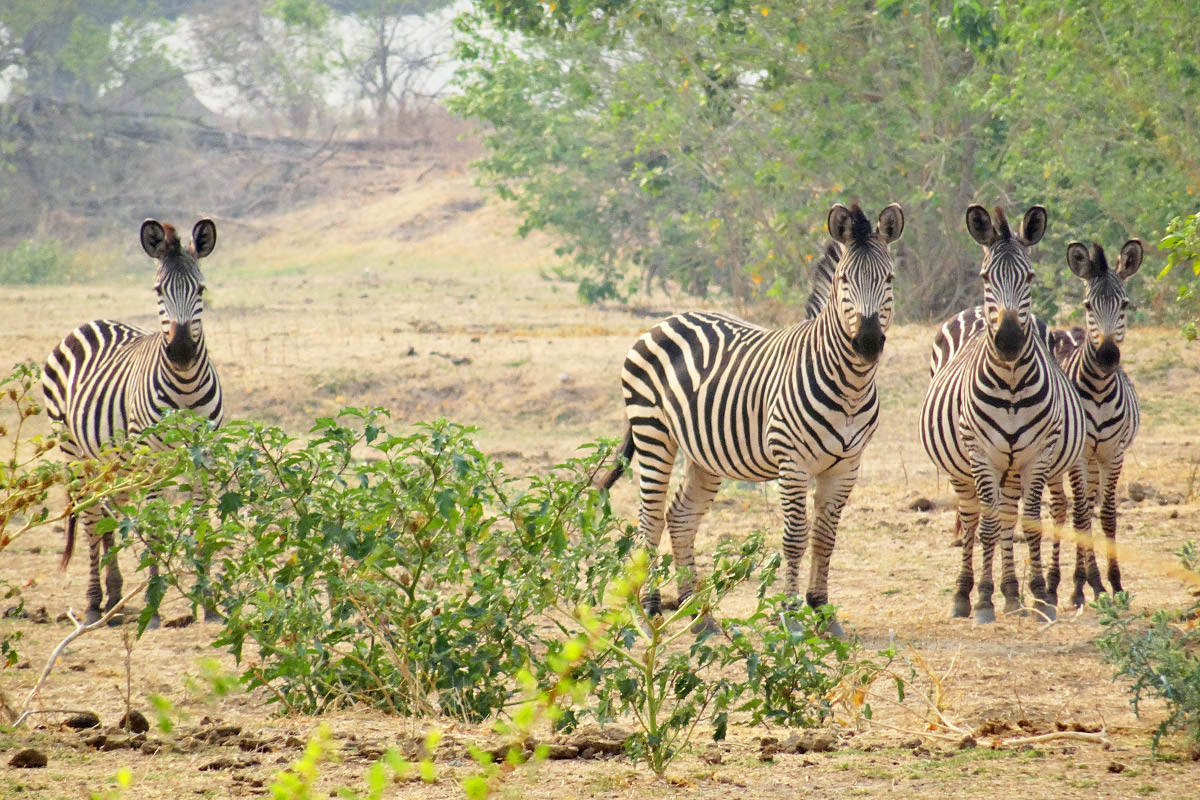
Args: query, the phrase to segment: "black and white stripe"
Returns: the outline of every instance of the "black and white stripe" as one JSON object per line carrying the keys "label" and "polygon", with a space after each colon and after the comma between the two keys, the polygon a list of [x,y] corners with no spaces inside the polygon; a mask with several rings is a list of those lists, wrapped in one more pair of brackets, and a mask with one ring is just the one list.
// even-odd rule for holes
{"label": "black and white stripe", "polygon": [[[216,242],[216,226],[206,218],[194,224],[190,246],[184,248],[173,226],[146,219],[139,234],[144,251],[159,264],[155,276],[160,331],[152,332],[111,320],[95,320],[72,331],[51,352],[43,369],[43,388],[49,417],[65,426],[61,447],[70,458],[98,458],[115,437],[136,435],[174,409],[190,409],[218,424],[222,417],[222,396],[218,377],[208,357],[201,324],[204,282],[197,260],[211,254]],[[101,615],[100,556],[114,544],[111,532],[98,537],[92,533],[103,512],[96,506],[68,518],[66,547],[62,561],[64,568],[71,557],[77,533],[87,538],[90,554],[87,621],[95,621]],[[106,573],[107,608],[111,608],[121,596],[122,579],[115,558],[109,562]]]}
{"label": "black and white stripe", "polygon": [[836,242],[830,241],[826,245],[820,256],[814,263],[810,274],[809,289],[809,295],[805,307],[805,319],[811,320],[817,317],[826,305],[831,295],[833,280],[837,265],[841,257],[841,246]]}
{"label": "black and white stripe", "polygon": [[[857,204],[850,209],[838,204],[828,214],[829,233],[842,246],[828,302],[815,319],[772,331],[722,313],[694,312],[675,315],[645,332],[628,353],[621,374],[629,426],[622,452],[637,472],[640,494],[639,530],[653,548],[658,546],[664,523],[669,533],[682,597],[688,597],[695,586],[694,539],[698,524],[725,477],[749,482],[779,478],[785,521],[786,591],[798,597],[800,562],[809,544],[810,529],[806,503],[810,479],[815,479],[812,565],[805,599],[816,608],[826,603],[829,562],[842,509],[857,478],[862,451],[877,427],[879,406],[874,377],[893,311],[893,265],[887,246],[900,237],[905,219],[898,204],[881,212],[876,230]],[[679,450],[685,458],[684,478],[668,510],[666,506],[669,478]],[[619,464],[600,485],[609,488],[624,469]],[[649,611],[657,612],[657,596],[646,598]]]}
{"label": "black and white stripe", "polygon": [[[1102,247],[1095,243],[1090,254],[1084,244],[1075,241],[1068,246],[1067,262],[1074,273],[1087,283],[1084,304],[1086,328],[1055,332],[1062,348],[1059,363],[1082,400],[1086,423],[1086,436],[1083,453],[1087,471],[1087,515],[1084,525],[1086,538],[1078,539],[1072,601],[1076,608],[1083,606],[1085,582],[1098,594],[1104,591],[1091,541],[1091,517],[1098,501],[1101,527],[1105,536],[1109,583],[1114,593],[1122,590],[1120,570],[1115,547],[1117,525],[1116,486],[1123,464],[1124,454],[1138,431],[1140,419],[1138,399],[1131,381],[1119,364],[1125,335],[1128,300],[1124,282],[1139,270],[1144,256],[1142,242],[1133,238],[1123,245],[1115,270],[1109,267]],[[1052,509],[1059,525],[1066,520],[1066,502],[1060,481],[1051,483]],[[1059,579],[1059,543],[1055,541],[1048,581],[1051,592],[1056,590]]]}
{"label": "black and white stripe", "polygon": [[1044,485],[1080,461],[1084,436],[1083,408],[1078,396],[1053,358],[1031,312],[1032,267],[1027,252],[1045,234],[1046,209],[1035,205],[1026,213],[1020,233],[1012,233],[1001,209],[995,209],[996,224],[982,206],[972,205],[965,214],[968,231],[985,250],[981,271],[984,285],[983,330],[965,339],[951,358],[934,373],[922,409],[920,433],[924,447],[936,465],[947,474],[957,495],[959,523],[963,536],[963,558],[953,608],[954,616],[970,616],[970,593],[974,585],[974,540],[977,526],[982,548],[982,566],[974,614],[979,622],[994,621],[992,562],[997,541],[1002,553],[1001,589],[1009,612],[1021,609],[1013,555],[1013,530],[1020,501],[1024,498],[1023,521],[1031,559],[1030,589],[1044,614],[1055,614],[1042,573],[1040,503]]}

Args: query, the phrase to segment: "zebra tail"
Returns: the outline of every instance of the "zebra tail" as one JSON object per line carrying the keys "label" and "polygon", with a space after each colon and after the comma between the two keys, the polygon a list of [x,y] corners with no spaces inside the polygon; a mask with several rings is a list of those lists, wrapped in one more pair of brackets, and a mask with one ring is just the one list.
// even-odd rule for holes
{"label": "zebra tail", "polygon": [[73,554],[76,536],[77,514],[70,514],[67,521],[65,546],[62,558],[60,564],[60,569],[66,570]]}
{"label": "zebra tail", "polygon": [[618,453],[618,457],[615,465],[605,476],[594,481],[594,486],[603,491],[609,490],[624,473],[634,450],[632,430],[631,426],[626,428],[624,440]]}

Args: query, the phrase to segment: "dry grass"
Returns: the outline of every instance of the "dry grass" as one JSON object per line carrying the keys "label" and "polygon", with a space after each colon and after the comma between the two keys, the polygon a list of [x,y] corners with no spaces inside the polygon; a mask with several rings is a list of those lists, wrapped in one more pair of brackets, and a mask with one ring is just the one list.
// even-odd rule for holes
{"label": "dry grass", "polygon": [[[512,223],[459,169],[397,169],[323,206],[252,224],[221,224],[219,246],[206,268],[212,298],[205,325],[233,415],[263,419],[301,433],[312,418],[352,404],[386,406],[397,426],[440,415],[477,425],[480,442],[514,470],[539,470],[570,455],[578,443],[622,431],[618,373],[626,348],[653,319],[624,310],[580,306],[570,286],[540,277],[555,261],[547,242],[511,238]],[[916,325],[892,331],[880,376],[884,418],[844,517],[831,574],[831,597],[870,649],[896,643],[918,669],[911,688],[926,698],[899,706],[877,697],[875,728],[845,731],[842,750],[759,760],[757,737],[785,733],[734,727],[717,766],[686,754],[672,770],[676,783],[658,784],[623,760],[553,762],[510,776],[513,797],[741,796],[930,797],[1003,793],[1029,798],[1189,796],[1200,781],[1200,766],[1149,760],[1148,739],[1157,708],[1138,721],[1091,642],[1098,628],[1091,610],[1048,627],[1028,618],[1005,618],[986,628],[947,618],[959,551],[950,548],[951,495],[921,450],[915,428],[932,328]],[[86,797],[124,765],[133,769],[135,798],[260,796],[273,773],[300,755],[297,745],[319,720],[273,717],[261,698],[243,696],[214,703],[188,686],[201,657],[231,658],[210,649],[211,627],[152,632],[136,644],[130,669],[135,703],[159,692],[188,714],[181,731],[193,730],[205,717],[243,726],[243,735],[268,743],[269,752],[244,752],[232,745],[186,745],[158,755],[96,751],[46,717],[15,733],[0,733],[0,750],[36,745],[52,757],[46,770],[0,770],[0,797]],[[1187,590],[1171,573],[1173,549],[1200,534],[1200,435],[1193,402],[1200,393],[1200,358],[1171,330],[1137,328],[1128,337],[1128,365],[1147,408],[1144,428],[1126,463],[1123,487],[1134,481],[1151,486],[1159,499],[1122,505],[1120,540],[1126,585],[1140,607],[1181,605]],[[0,299],[0,363],[40,358],[72,326],[97,315],[148,323],[154,310],[148,282],[59,288],[7,288]],[[110,723],[123,713],[125,677],[120,631],[104,629],[70,645],[40,696],[46,707],[89,707]],[[84,562],[77,558],[65,576],[56,570],[60,531],[18,541],[1,555],[4,577],[21,585],[28,608],[46,607],[52,618],[83,599]],[[360,710],[329,717],[346,758],[328,769],[327,787],[354,785],[375,752],[436,726],[461,739],[479,732],[439,720],[399,720]],[[726,485],[700,532],[699,551],[710,554],[718,538],[764,528],[778,544],[782,520],[773,486]],[[20,649],[30,666],[0,673],[8,698],[23,698],[69,625],[0,620],[0,631],[22,630]],[[991,750],[991,739],[1063,728],[1107,729],[1112,745],[1055,739],[1020,749]],[[440,761],[441,782],[396,786],[395,797],[461,797],[454,776],[471,769],[461,756]],[[980,747],[965,751],[931,733],[956,729],[975,731]],[[613,501],[632,518],[636,510],[632,483],[617,486]],[[909,510],[917,496],[934,500],[933,513]],[[671,310],[670,298],[648,298],[651,307]],[[749,604],[749,597],[734,597],[730,611]],[[223,758],[227,768],[202,769]]]}

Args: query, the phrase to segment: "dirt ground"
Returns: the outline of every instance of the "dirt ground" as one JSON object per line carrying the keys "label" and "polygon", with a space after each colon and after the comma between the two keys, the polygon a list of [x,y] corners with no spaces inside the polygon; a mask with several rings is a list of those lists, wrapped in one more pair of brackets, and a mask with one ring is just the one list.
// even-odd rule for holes
{"label": "dirt ground", "polygon": [[[622,432],[619,369],[626,349],[658,316],[693,305],[688,298],[648,297],[635,309],[581,306],[570,284],[552,279],[555,257],[547,241],[512,239],[513,220],[475,188],[465,170],[442,166],[401,170],[312,209],[251,223],[218,219],[218,246],[205,266],[210,298],[204,326],[232,416],[259,418],[301,434],[314,417],[351,405],[388,407],[396,427],[441,415],[477,426],[479,442],[513,472],[544,469],[570,455],[579,443]],[[1028,618],[1004,618],[986,627],[948,617],[959,552],[950,546],[951,495],[923,453],[916,432],[932,326],[908,325],[890,332],[879,377],[884,415],[842,522],[831,573],[831,600],[870,651],[894,643],[904,665],[919,665],[904,705],[881,686],[873,699],[874,721],[835,726],[836,748],[829,752],[764,754],[762,737],[786,740],[791,731],[732,725],[729,740],[713,747],[702,733],[661,782],[620,756],[550,761],[507,774],[504,796],[539,798],[712,797],[938,797],[1000,794],[1028,798],[1193,797],[1200,785],[1200,763],[1150,758],[1149,739],[1163,708],[1150,701],[1135,718],[1127,692],[1092,643],[1099,629],[1091,609],[1046,626]],[[94,711],[109,730],[125,711],[125,698],[149,716],[148,695],[167,697],[181,716],[176,730],[131,741],[111,729],[102,740],[63,726],[64,714],[38,714],[18,729],[0,728],[0,797],[79,798],[111,788],[119,768],[132,771],[127,798],[248,797],[266,795],[273,775],[297,759],[319,721],[331,725],[342,757],[322,768],[321,790],[359,789],[368,764],[389,746],[406,746],[432,728],[446,732],[434,783],[397,783],[388,797],[461,797],[459,778],[474,771],[462,743],[486,738],[487,730],[440,720],[397,719],[369,711],[347,711],[323,718],[275,717],[262,697],[241,693],[214,701],[197,679],[201,658],[215,658],[232,671],[232,658],[211,648],[212,626],[150,632],[127,652],[119,628],[94,632],[68,646],[31,708]],[[1176,548],[1200,535],[1200,430],[1194,402],[1200,395],[1200,352],[1171,329],[1135,327],[1127,339],[1126,363],[1143,401],[1143,427],[1122,475],[1119,542],[1126,585],[1138,608],[1184,605],[1188,587],[1171,574]],[[66,287],[5,287],[0,294],[0,364],[42,358],[67,330],[100,315],[150,325],[154,311],[149,262],[136,248],[136,223],[131,223],[127,262],[147,266],[104,284]],[[45,609],[49,621],[0,619],[0,632],[20,631],[21,664],[0,673],[0,687],[11,706],[21,708],[55,645],[72,629],[55,617],[82,604],[86,564],[78,557],[65,574],[58,571],[59,530],[23,536],[0,555],[0,575],[20,585],[27,610]],[[726,485],[700,531],[701,568],[718,539],[764,528],[778,547],[782,523],[775,486]],[[973,736],[975,747],[961,747],[963,736],[928,729],[924,700],[937,692],[948,723]],[[45,769],[17,769],[8,760],[26,746],[49,756]],[[631,481],[614,489],[614,505],[632,518],[637,508]],[[1093,734],[996,747],[995,742],[1065,730]],[[917,498],[933,500],[933,511],[912,510]],[[730,612],[749,605],[749,595],[731,600]]]}

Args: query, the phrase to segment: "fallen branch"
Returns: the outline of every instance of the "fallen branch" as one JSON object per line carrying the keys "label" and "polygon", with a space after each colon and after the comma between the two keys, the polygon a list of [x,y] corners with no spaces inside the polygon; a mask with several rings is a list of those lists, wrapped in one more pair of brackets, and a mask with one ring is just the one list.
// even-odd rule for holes
{"label": "fallen branch", "polygon": [[118,611],[122,609],[126,603],[145,589],[150,581],[144,580],[134,589],[121,598],[117,603],[95,622],[85,625],[74,616],[73,609],[68,609],[68,616],[76,625],[75,630],[64,638],[55,649],[48,660],[41,675],[27,697],[22,707],[23,712],[18,719],[23,719],[26,715],[25,711],[33,701],[51,672],[62,652],[71,642],[84,634],[106,625]]}
{"label": "fallen branch", "polygon": [[1106,731],[1096,732],[1072,731],[1058,731],[1030,736],[999,740],[996,746],[1005,747],[1039,743],[1059,739],[1066,739],[1083,741],[1107,745],[1111,744],[1111,740]]}
{"label": "fallen branch", "polygon": [[93,710],[77,709],[33,709],[24,711],[12,724],[12,728],[17,728],[29,717],[38,714],[68,714],[77,715],[94,714]]}

